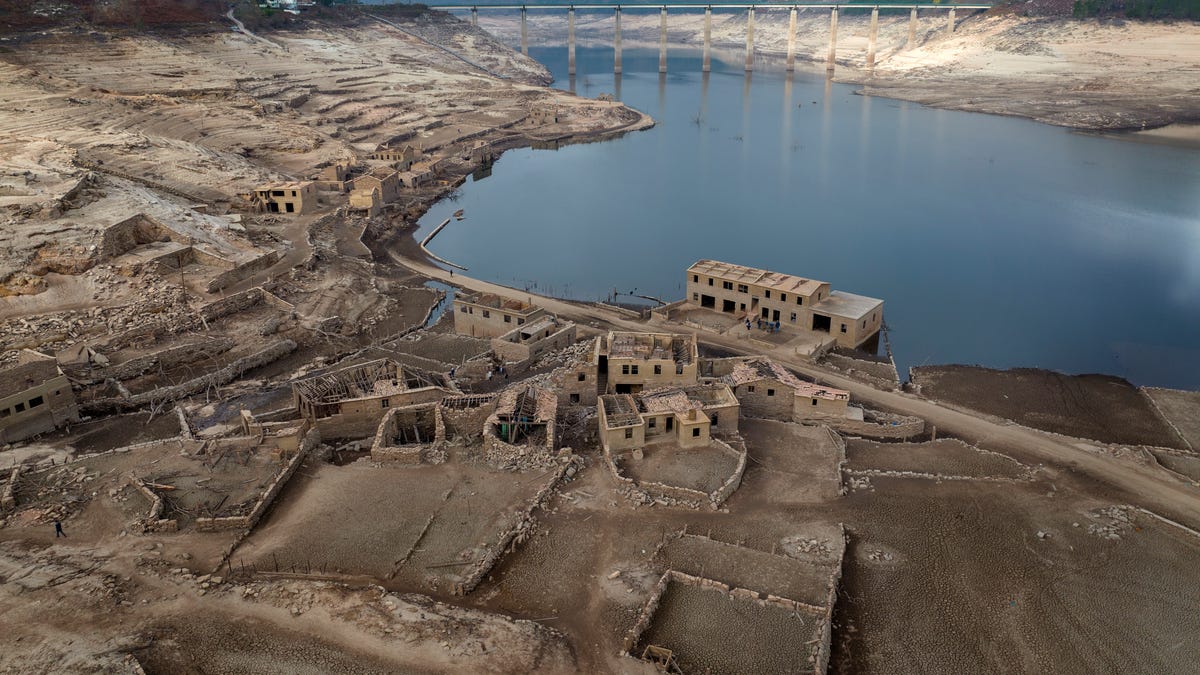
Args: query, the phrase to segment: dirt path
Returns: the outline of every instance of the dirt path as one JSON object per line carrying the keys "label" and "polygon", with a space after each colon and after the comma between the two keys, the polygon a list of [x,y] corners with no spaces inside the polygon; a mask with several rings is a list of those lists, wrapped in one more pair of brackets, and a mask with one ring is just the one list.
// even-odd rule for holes
{"label": "dirt path", "polygon": [[[1078,471],[1120,490],[1122,498],[1195,527],[1200,526],[1200,489],[1161,473],[1126,462],[1104,457],[1079,447],[1070,440],[1012,424],[994,422],[969,412],[900,392],[882,391],[846,377],[829,372],[809,362],[798,359],[781,348],[763,349],[756,345],[752,351],[767,355],[794,370],[829,385],[846,390],[859,402],[904,414],[921,417],[944,433],[948,433],[970,442],[1037,461],[1049,462],[1071,471]],[[562,301],[448,272],[425,261],[393,250],[388,253],[398,263],[419,274],[471,290],[528,299],[550,311],[579,322],[594,322],[617,329],[643,331],[653,329],[668,331],[680,330],[678,326],[653,319],[647,322],[631,320],[605,308]],[[751,352],[743,342],[718,335],[699,333],[700,341],[739,353]]]}

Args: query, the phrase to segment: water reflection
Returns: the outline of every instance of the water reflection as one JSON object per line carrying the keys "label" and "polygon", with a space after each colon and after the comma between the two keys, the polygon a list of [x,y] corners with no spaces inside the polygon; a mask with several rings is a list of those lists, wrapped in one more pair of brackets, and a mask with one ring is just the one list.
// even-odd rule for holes
{"label": "water reflection", "polygon": [[[596,299],[618,290],[681,298],[683,270],[698,258],[716,258],[828,280],[841,289],[884,298],[900,372],[922,362],[1047,367],[1073,372],[1121,373],[1142,384],[1200,388],[1200,190],[1200,153],[1082,135],[1024,120],[937,110],[882,98],[854,96],[852,88],[801,71],[790,78],[762,67],[747,78],[736,52],[731,62],[715,60],[712,74],[700,74],[700,51],[671,50],[666,79],[659,77],[657,49],[624,51],[625,75],[612,76],[612,49],[578,49],[578,87],[583,96],[614,90],[632,106],[655,112],[658,127],[611,142],[569,146],[554,153],[519,149],[504,154],[491,178],[464,186],[457,204],[437,204],[421,223],[435,225],[461,207],[473,216],[446,229],[432,244],[438,254],[470,267],[474,276],[522,287],[531,280],[581,299]],[[563,49],[531,50],[569,85]]]}

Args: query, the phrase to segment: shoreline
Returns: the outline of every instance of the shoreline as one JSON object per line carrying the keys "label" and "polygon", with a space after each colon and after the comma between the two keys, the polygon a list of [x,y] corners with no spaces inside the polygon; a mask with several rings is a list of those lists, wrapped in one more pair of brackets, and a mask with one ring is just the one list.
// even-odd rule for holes
{"label": "shoreline", "polygon": [[[953,34],[946,34],[944,11],[921,16],[915,42],[907,44],[907,16],[880,14],[875,68],[867,69],[867,14],[846,12],[840,19],[834,81],[861,86],[866,94],[911,101],[938,108],[1018,116],[1053,125],[1089,131],[1131,131],[1200,123],[1200,97],[1189,74],[1200,68],[1200,25],[1193,22],[1107,21],[972,13],[959,16]],[[828,52],[828,16],[800,12],[795,53],[797,68],[823,72]],[[765,11],[755,17],[755,58],[782,63],[786,57],[787,12]],[[714,14],[712,50],[743,54],[745,21],[735,14]],[[668,48],[701,49],[701,14],[672,14],[668,28]],[[623,44],[658,49],[658,16],[631,14],[623,18]],[[577,45],[611,46],[611,18],[585,14],[576,27]],[[534,46],[566,44],[565,17],[539,16],[529,39]],[[480,18],[480,26],[509,45],[520,39],[515,18],[489,14]]]}

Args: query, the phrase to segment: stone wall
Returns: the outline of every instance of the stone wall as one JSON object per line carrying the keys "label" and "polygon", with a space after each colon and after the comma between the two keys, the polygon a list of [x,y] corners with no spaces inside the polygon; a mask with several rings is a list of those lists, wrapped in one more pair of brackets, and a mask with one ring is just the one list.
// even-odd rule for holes
{"label": "stone wall", "polygon": [[[440,452],[446,441],[446,429],[440,404],[422,404],[389,409],[380,424],[371,448],[371,458],[375,461],[384,461],[402,464],[440,463],[446,458],[444,452]],[[433,438],[428,443],[394,445],[400,424],[405,424],[412,416],[426,413],[432,415],[434,424]]]}
{"label": "stone wall", "polygon": [[822,364],[855,379],[866,383],[883,390],[893,390],[898,388],[900,384],[898,372],[892,360],[878,361],[855,358],[835,352],[831,352],[824,355],[821,359]]}
{"label": "stone wall", "polygon": [[513,342],[510,338],[514,335],[519,335],[522,328],[517,328],[504,335],[491,340],[492,349],[496,356],[506,362],[514,362],[512,369],[518,372],[523,372],[532,362],[546,353],[564,348],[574,344],[576,336],[576,325],[568,322],[556,332],[540,339],[533,339],[528,342]]}
{"label": "stone wall", "polygon": [[215,276],[209,283],[207,287],[208,292],[212,293],[245,279],[256,273],[269,268],[279,261],[281,257],[279,251],[272,250],[247,262],[238,265]]}
{"label": "stone wall", "polygon": [[734,393],[739,402],[744,413],[749,417],[764,418],[791,422],[796,398],[794,389],[774,380],[761,380],[753,383],[741,384],[733,388]]}
{"label": "stone wall", "polygon": [[581,363],[572,364],[556,371],[554,379],[559,396],[559,405],[573,405],[596,406],[598,397],[597,386],[598,371],[595,365],[586,361]]}
{"label": "stone wall", "polygon": [[150,502],[150,510],[146,516],[138,520],[138,524],[143,532],[176,532],[178,528],[178,520],[161,518],[164,507],[164,503],[160,495],[153,491],[146,483],[136,476],[131,475],[128,482]]}
{"label": "stone wall", "polygon": [[142,214],[137,214],[110,226],[103,231],[98,246],[98,255],[101,260],[105,260],[118,257],[142,245],[169,240],[174,240],[180,243],[189,244],[185,237],[180,236],[160,223]]}
{"label": "stone wall", "polygon": [[715,508],[724,502],[739,486],[747,464],[748,454],[743,445],[740,451],[717,439],[712,439],[714,444],[737,457],[738,463],[733,474],[718,488],[709,495],[710,504]]}
{"label": "stone wall", "polygon": [[858,420],[847,417],[829,416],[814,417],[795,420],[802,423],[818,423],[827,425],[842,433],[876,439],[910,439],[925,433],[925,421],[920,418],[869,410],[864,410],[864,420]]}
{"label": "stone wall", "polygon": [[296,349],[296,343],[290,340],[279,340],[263,350],[239,359],[216,371],[177,385],[156,389],[122,399],[108,399],[94,402],[84,407],[91,412],[111,412],[121,410],[135,409],[156,401],[177,400],[212,387],[223,385],[242,375],[247,371],[274,361]]}
{"label": "stone wall", "polygon": [[134,358],[117,365],[104,368],[90,378],[93,383],[108,378],[126,380],[138,377],[157,368],[168,369],[178,365],[212,357],[227,351],[236,344],[232,338],[210,337],[204,340],[171,347],[143,356]]}
{"label": "stone wall", "polygon": [[832,628],[832,619],[843,569],[847,538],[845,527],[841,525],[842,535],[840,539],[841,546],[827,585],[827,591],[822,621],[820,641],[817,646],[817,650],[814,656],[814,664],[813,671],[814,675],[825,675],[828,671],[828,666],[831,650]]}
{"label": "stone wall", "polygon": [[467,440],[481,438],[486,421],[495,411],[495,398],[482,405],[472,408],[459,409],[448,407],[442,407],[441,413],[444,424],[447,440],[462,439]]}
{"label": "stone wall", "polygon": [[575,475],[581,462],[576,456],[563,463],[552,479],[540,489],[525,509],[517,517],[511,525],[501,532],[496,545],[467,573],[463,581],[454,585],[453,591],[455,595],[464,596],[474,590],[486,575],[492,570],[504,553],[513,550],[516,546],[525,542],[532,534],[536,521],[533,513],[538,509],[543,509],[552,492],[566,478]]}
{"label": "stone wall", "polygon": [[636,481],[622,474],[614,456],[608,448],[603,449],[604,457],[611,474],[625,488],[643,496],[645,504],[654,501],[664,502],[668,505],[683,506],[698,509],[706,504],[713,509],[717,509],[739,486],[747,463],[748,455],[744,448],[739,450],[713,437],[709,442],[723,451],[738,458],[738,463],[733,473],[717,489],[710,493],[653,481]]}
{"label": "stone wall", "polygon": [[298,450],[276,475],[247,515],[234,517],[212,518],[196,518],[196,529],[203,531],[214,531],[244,529],[248,530],[254,527],[308,455],[321,441],[320,432],[315,429],[310,429],[305,432]]}
{"label": "stone wall", "polygon": [[16,486],[21,474],[22,468],[22,464],[17,464],[12,470],[3,491],[0,495],[0,514],[6,513],[12,511],[16,506],[15,494]]}
{"label": "stone wall", "polygon": [[[392,407],[403,407],[425,403],[439,402],[448,391],[434,387],[424,387],[391,395],[345,401],[339,406],[339,413],[313,420],[325,439],[355,439],[374,438],[383,417]],[[391,405],[385,407],[381,404],[386,397]]]}
{"label": "stone wall", "polygon": [[226,270],[231,269],[236,265],[233,262],[206,249],[202,246],[193,245],[190,249],[191,256],[197,263]]}

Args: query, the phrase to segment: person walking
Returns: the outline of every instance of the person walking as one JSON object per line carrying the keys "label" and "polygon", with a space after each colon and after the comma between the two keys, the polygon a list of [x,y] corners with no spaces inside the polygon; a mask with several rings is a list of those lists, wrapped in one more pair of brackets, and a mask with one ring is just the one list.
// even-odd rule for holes
{"label": "person walking", "polygon": [[54,522],[55,534],[56,538],[61,537],[66,538],[62,525],[60,521],[56,519]]}

